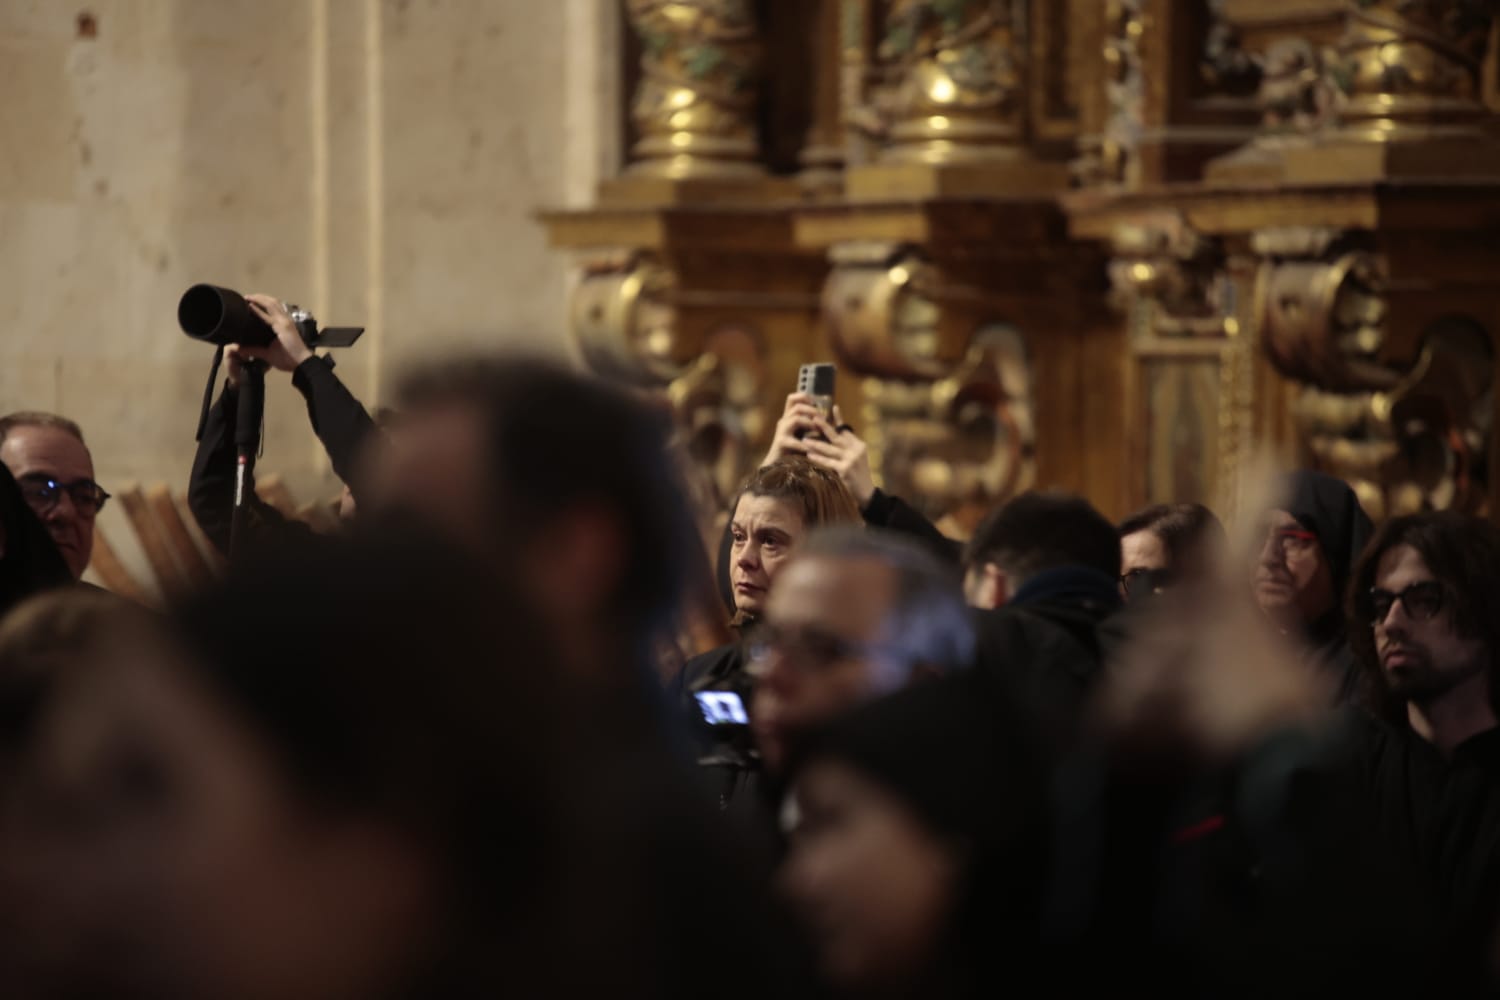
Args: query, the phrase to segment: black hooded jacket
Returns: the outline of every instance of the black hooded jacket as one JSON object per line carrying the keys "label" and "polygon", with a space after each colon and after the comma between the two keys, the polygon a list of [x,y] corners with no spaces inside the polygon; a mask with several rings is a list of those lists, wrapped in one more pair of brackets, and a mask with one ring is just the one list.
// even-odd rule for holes
{"label": "black hooded jacket", "polygon": [[28,597],[45,590],[73,584],[73,577],[44,526],[25,502],[19,486],[9,470],[0,463],[0,617]]}
{"label": "black hooded jacket", "polygon": [[1309,662],[1333,681],[1337,691],[1337,702],[1343,704],[1356,700],[1361,692],[1361,672],[1357,661],[1348,644],[1342,601],[1358,560],[1373,532],[1372,523],[1363,510],[1355,493],[1343,480],[1312,471],[1297,471],[1285,480],[1286,511],[1306,529],[1316,535],[1330,568],[1336,605],[1319,620],[1306,626],[1303,637],[1309,651]]}
{"label": "black hooded jacket", "polygon": [[1112,632],[1122,604],[1116,582],[1100,572],[1082,566],[1069,566],[1041,572],[1026,582],[1001,609],[976,611],[977,642],[976,668],[1001,698],[1016,697],[1033,712],[1040,725],[1062,744],[1069,743],[1083,705],[1100,674],[1109,648],[1117,641]]}

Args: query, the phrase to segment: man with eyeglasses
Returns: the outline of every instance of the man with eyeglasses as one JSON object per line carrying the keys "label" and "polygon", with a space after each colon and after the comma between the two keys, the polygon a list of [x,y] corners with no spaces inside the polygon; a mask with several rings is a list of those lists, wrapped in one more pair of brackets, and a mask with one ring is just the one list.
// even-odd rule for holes
{"label": "man with eyeglasses", "polygon": [[751,643],[749,669],[755,684],[750,719],[764,767],[774,774],[782,769],[803,735],[854,707],[900,689],[918,679],[971,666],[975,632],[961,590],[950,569],[919,543],[875,529],[831,528],[812,534],[779,574],[766,605],[764,626]]}
{"label": "man with eyeglasses", "polygon": [[1439,749],[1446,756],[1479,756],[1500,762],[1500,715],[1497,710],[1500,627],[1500,530],[1489,522],[1452,511],[1398,517],[1382,526],[1357,569],[1351,601],[1357,624],[1350,638],[1372,681],[1374,707],[1389,721]]}
{"label": "man with eyeglasses", "polygon": [[1360,689],[1360,672],[1348,645],[1342,598],[1355,563],[1371,533],[1371,523],[1353,490],[1342,480],[1316,472],[1299,471],[1288,476],[1283,485],[1286,507],[1268,512],[1265,537],[1252,577],[1256,601],[1270,622],[1305,648],[1310,664],[1329,680],[1339,704],[1355,701]]}
{"label": "man with eyeglasses", "polygon": [[50,413],[26,411],[0,417],[0,459],[14,475],[28,505],[43,522],[75,579],[83,577],[92,556],[95,518],[110,496],[95,480],[92,459],[77,423]]}

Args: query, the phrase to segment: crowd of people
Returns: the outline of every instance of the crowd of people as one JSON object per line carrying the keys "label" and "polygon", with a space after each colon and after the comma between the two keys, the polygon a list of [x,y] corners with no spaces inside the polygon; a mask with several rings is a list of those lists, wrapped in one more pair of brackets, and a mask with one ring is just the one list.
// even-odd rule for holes
{"label": "crowd of people", "polygon": [[[1135,991],[1161,996],[1487,996],[1500,989],[1500,529],[1455,511],[1395,517],[1374,528],[1346,483],[1310,471],[1289,474],[1274,498],[1227,524],[1195,503],[1150,507],[1114,525],[1084,498],[1040,491],[1011,498],[960,544],[876,484],[859,432],[803,395],[790,396],[765,459],[733,500],[716,565],[730,641],[664,672],[685,605],[703,602],[702,540],[678,479],[663,413],[626,391],[537,360],[470,359],[411,372],[389,412],[370,417],[272,298],[252,297],[278,338],[265,349],[230,348],[222,395],[206,401],[188,498],[209,542],[233,557],[218,583],[167,609],[146,609],[85,583],[96,515],[107,502],[81,428],[58,415],[21,410],[0,419],[0,983],[12,998],[361,998],[521,996],[952,998]],[[322,536],[252,500],[234,536],[235,394],[249,362],[289,372],[346,491],[341,532]]]}

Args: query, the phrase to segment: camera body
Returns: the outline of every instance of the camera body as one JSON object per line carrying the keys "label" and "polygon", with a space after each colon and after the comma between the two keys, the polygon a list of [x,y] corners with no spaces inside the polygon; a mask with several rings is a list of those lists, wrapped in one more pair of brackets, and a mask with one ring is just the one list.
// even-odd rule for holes
{"label": "camera body", "polygon": [[[207,284],[197,284],[188,289],[179,301],[178,318],[180,327],[189,337],[219,346],[234,344],[258,348],[269,346],[275,339],[274,331],[250,306],[241,294],[229,289]],[[311,348],[350,347],[364,332],[363,328],[331,328],[321,331],[313,314],[299,307],[288,305],[288,310],[304,341]]]}
{"label": "camera body", "polygon": [[743,770],[754,770],[760,768],[760,757],[754,743],[747,706],[751,693],[751,685],[747,677],[732,678],[726,685],[722,679],[714,687],[695,687],[690,692],[697,710],[694,730],[699,748],[698,761],[700,765],[726,767]]}

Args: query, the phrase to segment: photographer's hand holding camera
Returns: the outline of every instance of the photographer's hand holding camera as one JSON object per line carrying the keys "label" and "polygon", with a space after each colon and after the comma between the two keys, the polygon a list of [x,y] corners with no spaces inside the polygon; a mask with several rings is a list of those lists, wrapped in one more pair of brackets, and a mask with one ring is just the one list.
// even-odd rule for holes
{"label": "photographer's hand holding camera", "polygon": [[[227,377],[224,390],[206,417],[188,491],[189,505],[206,535],[223,554],[229,552],[237,455],[234,442],[237,394],[247,364],[264,363],[274,370],[291,373],[293,386],[306,398],[310,420],[329,457],[335,473],[346,485],[346,496],[340,512],[352,512],[358,491],[354,484],[354,465],[368,443],[379,436],[374,421],[333,372],[332,361],[318,356],[306,342],[289,310],[280,300],[260,293],[243,296],[250,309],[270,327],[275,337],[264,347],[226,344]],[[253,482],[246,484],[257,530],[303,530],[254,497]]]}
{"label": "photographer's hand holding camera", "polygon": [[255,313],[270,326],[276,337],[268,346],[261,348],[243,347],[234,343],[226,348],[226,360],[230,361],[232,377],[242,359],[261,361],[280,371],[293,373],[304,363],[317,357],[312,349],[308,347],[285,305],[273,297],[262,294],[247,294],[245,299]]}

